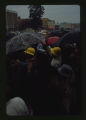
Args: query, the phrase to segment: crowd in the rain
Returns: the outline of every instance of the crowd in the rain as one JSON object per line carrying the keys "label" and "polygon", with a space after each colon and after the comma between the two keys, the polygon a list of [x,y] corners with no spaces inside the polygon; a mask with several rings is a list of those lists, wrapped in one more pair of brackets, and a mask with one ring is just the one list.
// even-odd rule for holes
{"label": "crowd in the rain", "polygon": [[[47,35],[44,41],[41,41],[34,44],[26,45],[26,48],[13,51],[13,47],[17,48],[12,45],[10,45],[10,49],[11,47],[13,52],[11,52],[11,48],[9,53],[7,53],[6,60],[6,67],[7,65],[6,71],[7,75],[6,88],[6,97],[7,101],[6,110],[7,115],[26,116],[50,116],[55,115],[53,116],[62,115],[76,115],[80,113],[80,90],[81,92],[80,83],[80,31],[72,31],[68,33],[67,33],[61,37],[55,35],[51,36]],[[11,41],[12,43],[13,38],[9,40],[5,42]],[[19,49],[21,46],[21,42],[20,44]],[[16,42],[16,38],[14,42],[16,43]]]}

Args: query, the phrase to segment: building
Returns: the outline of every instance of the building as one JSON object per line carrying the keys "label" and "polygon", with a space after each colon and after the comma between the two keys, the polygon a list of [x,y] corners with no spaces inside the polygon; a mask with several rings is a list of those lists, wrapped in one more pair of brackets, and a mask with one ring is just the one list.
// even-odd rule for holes
{"label": "building", "polygon": [[72,28],[72,24],[70,23],[69,23],[63,22],[65,23],[60,23],[60,29],[64,28],[65,29],[71,29]]}
{"label": "building", "polygon": [[78,23],[74,24],[72,24],[72,29],[75,30],[80,30],[80,24]]}
{"label": "building", "polygon": [[42,24],[43,28],[43,29],[47,29],[53,27],[54,29],[55,25],[55,21],[53,20],[51,20],[47,18],[43,18],[41,19],[42,21],[43,26]]}
{"label": "building", "polygon": [[43,29],[47,29],[48,27],[48,23],[49,19],[47,18],[43,18],[41,19],[42,21],[42,25]]}
{"label": "building", "polygon": [[65,23],[60,23],[59,26],[60,29],[63,28],[65,29],[66,28],[66,24],[68,23],[63,22]]}
{"label": "building", "polygon": [[78,23],[68,23],[64,22],[66,23],[60,23],[60,28],[68,29],[69,30],[80,30],[80,24]]}
{"label": "building", "polygon": [[17,12],[9,10],[6,10],[6,30],[9,31],[10,30],[15,31],[17,28],[18,27],[17,20],[18,17]]}
{"label": "building", "polygon": [[59,24],[56,24],[55,26],[55,30],[59,30]]}
{"label": "building", "polygon": [[28,18],[26,19],[22,19],[18,18],[18,30],[23,30],[30,27],[30,23]]}
{"label": "building", "polygon": [[49,20],[48,23],[48,28],[55,28],[55,21],[53,20]]}
{"label": "building", "polygon": [[72,24],[70,23],[66,23],[66,29],[72,29]]}

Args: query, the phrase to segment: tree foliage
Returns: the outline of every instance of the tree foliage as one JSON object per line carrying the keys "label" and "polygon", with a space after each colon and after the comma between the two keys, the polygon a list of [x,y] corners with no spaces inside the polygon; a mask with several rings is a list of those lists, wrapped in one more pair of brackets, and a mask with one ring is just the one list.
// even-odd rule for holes
{"label": "tree foliage", "polygon": [[35,30],[36,30],[42,27],[42,22],[41,17],[43,16],[44,12],[44,7],[41,5],[29,5],[29,7],[28,7],[30,11],[30,15],[29,15],[31,27]]}

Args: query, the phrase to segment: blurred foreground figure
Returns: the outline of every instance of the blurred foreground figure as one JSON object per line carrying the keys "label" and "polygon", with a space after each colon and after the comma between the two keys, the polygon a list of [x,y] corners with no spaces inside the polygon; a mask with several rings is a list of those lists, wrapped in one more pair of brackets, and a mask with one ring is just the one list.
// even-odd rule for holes
{"label": "blurred foreground figure", "polygon": [[[72,90],[71,101],[72,101],[70,107],[70,114],[75,114],[73,115],[78,114],[80,114],[81,110],[81,67],[80,52],[80,31],[73,31],[67,34],[60,40],[58,45],[61,47],[62,51],[62,64],[67,64],[71,66],[73,70],[73,79],[71,81],[71,92]],[[67,101],[66,102],[67,104]]]}
{"label": "blurred foreground figure", "polygon": [[7,102],[6,111],[7,115],[12,116],[25,116],[29,115],[29,111],[23,99],[19,97],[15,97],[11,99]]}
{"label": "blurred foreground figure", "polygon": [[[71,100],[70,95],[71,97],[70,85],[73,73],[72,75],[72,71],[73,72],[71,67],[69,65],[65,64],[62,65],[57,68],[57,72],[56,69],[54,72],[52,71],[53,72],[52,75],[49,76],[51,76],[50,81],[48,85],[49,91],[48,95],[49,97],[47,102],[49,109],[48,107],[48,111],[50,111],[52,115],[64,115],[69,113],[70,105],[70,98]],[[64,102],[67,101],[68,101],[68,103]]]}

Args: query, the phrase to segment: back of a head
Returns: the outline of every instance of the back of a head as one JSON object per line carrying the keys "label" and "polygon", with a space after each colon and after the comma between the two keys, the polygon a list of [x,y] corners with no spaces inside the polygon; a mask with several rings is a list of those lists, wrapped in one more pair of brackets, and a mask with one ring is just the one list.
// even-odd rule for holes
{"label": "back of a head", "polygon": [[61,54],[61,48],[59,47],[53,47],[55,48],[51,48],[51,54],[56,57],[60,56]]}
{"label": "back of a head", "polygon": [[36,51],[35,50],[34,48],[30,47],[28,48],[24,51],[27,55],[31,55],[34,56]]}

